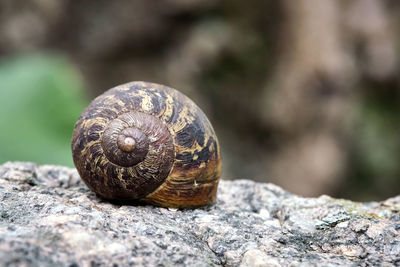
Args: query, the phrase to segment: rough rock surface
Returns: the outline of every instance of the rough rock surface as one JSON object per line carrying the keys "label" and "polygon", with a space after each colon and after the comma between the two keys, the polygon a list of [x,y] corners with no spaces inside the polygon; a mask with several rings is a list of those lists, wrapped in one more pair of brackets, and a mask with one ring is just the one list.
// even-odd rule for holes
{"label": "rough rock surface", "polygon": [[40,166],[30,163],[6,163],[0,167],[0,266],[88,266],[126,266],[130,265],[167,266],[212,266],[216,265],[233,266],[339,266],[400,265],[400,196],[381,202],[359,203],[322,196],[318,198],[304,198],[293,195],[272,184],[262,184],[246,180],[234,181],[221,181],[216,205],[200,209],[188,210],[167,209],[145,205],[125,205],[113,204],[103,201],[90,192],[82,182],[74,169],[55,166]]}

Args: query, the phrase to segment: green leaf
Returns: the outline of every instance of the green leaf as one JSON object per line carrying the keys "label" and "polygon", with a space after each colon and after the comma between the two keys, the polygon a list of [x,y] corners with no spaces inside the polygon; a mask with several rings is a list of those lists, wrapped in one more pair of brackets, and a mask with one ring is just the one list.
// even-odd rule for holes
{"label": "green leaf", "polygon": [[0,163],[7,161],[32,161],[43,164],[57,164],[73,166],[70,146],[70,142],[74,124],[88,101],[84,93],[84,89],[81,77],[70,62],[59,54],[30,54],[6,58],[0,62]]}

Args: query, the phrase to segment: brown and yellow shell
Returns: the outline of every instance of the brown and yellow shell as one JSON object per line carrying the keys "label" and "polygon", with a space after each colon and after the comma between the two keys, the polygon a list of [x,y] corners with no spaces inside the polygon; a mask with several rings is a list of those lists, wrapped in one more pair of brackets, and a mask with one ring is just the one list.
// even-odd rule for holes
{"label": "brown and yellow shell", "polygon": [[210,123],[204,114],[196,104],[177,90],[162,85],[145,82],[132,82],[112,88],[94,99],[81,115],[75,126],[71,145],[74,163],[81,177],[88,187],[102,198],[121,201],[142,200],[157,205],[168,207],[194,207],[212,204],[215,200],[221,171],[220,151],[217,138]]}

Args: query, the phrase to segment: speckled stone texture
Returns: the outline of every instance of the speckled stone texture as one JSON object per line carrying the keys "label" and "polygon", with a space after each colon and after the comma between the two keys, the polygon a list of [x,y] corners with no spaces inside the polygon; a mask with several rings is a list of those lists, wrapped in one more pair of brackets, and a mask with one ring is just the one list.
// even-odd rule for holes
{"label": "speckled stone texture", "polygon": [[194,266],[378,266],[400,266],[400,196],[382,202],[359,203],[322,196],[318,198],[302,198],[291,194],[274,185],[257,183],[248,180],[232,181],[221,181],[217,202],[214,206],[192,210],[180,210],[160,208],[147,205],[122,205],[105,202],[90,192],[82,182],[74,169],[56,166],[40,166],[30,163],[7,163],[0,166],[0,266]]}

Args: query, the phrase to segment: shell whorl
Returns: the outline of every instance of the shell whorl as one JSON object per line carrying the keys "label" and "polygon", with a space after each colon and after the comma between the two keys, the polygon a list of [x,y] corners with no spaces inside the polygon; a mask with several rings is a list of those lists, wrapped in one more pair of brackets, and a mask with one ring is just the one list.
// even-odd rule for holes
{"label": "shell whorl", "polygon": [[[173,165],[174,153],[173,140],[166,126],[157,117],[147,114],[133,111],[121,114],[121,115],[109,122],[101,138],[101,146],[107,159],[118,167],[123,167],[128,168],[128,173],[137,179],[130,179],[130,187],[137,188],[141,190],[134,190],[130,197],[140,198],[150,193],[162,183],[168,175]],[[145,181],[152,181],[147,183]]]}
{"label": "shell whorl", "polygon": [[[109,122],[101,138],[101,145],[108,160],[116,165],[126,167],[133,167],[139,164],[139,169],[141,162],[152,159],[152,163],[158,165],[153,167],[158,173],[164,171],[167,175],[172,165],[172,159],[174,155],[173,142],[171,135],[165,125],[156,117],[143,113],[133,111],[133,112],[124,113],[116,118]],[[166,170],[159,170],[160,162],[165,162],[169,164],[163,164],[170,167]]]}

